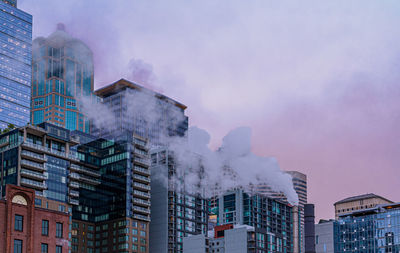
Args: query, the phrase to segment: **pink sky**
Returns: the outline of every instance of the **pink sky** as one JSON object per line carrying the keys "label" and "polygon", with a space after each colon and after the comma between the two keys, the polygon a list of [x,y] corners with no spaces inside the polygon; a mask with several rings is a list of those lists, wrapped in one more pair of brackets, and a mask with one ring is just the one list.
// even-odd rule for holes
{"label": "pink sky", "polygon": [[191,124],[207,130],[212,136],[212,146],[216,147],[227,132],[239,126],[250,126],[253,130],[253,151],[259,155],[276,157],[284,170],[297,170],[308,174],[309,201],[316,204],[317,218],[333,218],[333,202],[349,196],[372,192],[397,201],[400,191],[397,187],[400,177],[398,170],[400,159],[399,148],[400,68],[400,35],[398,31],[400,1],[300,1],[216,1],[212,0],[194,1],[134,1],[120,0],[112,1],[50,0],[19,0],[19,8],[34,14],[34,36],[48,36],[54,29],[57,22],[64,22],[70,33],[88,43],[95,55],[95,86],[99,88],[122,77],[143,82],[150,81],[152,87],[187,105]]}

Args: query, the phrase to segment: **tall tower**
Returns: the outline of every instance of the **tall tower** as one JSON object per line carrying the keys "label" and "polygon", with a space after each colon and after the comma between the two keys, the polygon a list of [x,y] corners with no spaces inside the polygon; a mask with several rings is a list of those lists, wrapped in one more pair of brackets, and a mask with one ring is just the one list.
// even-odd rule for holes
{"label": "tall tower", "polygon": [[31,122],[35,125],[45,121],[65,128],[69,130],[79,130],[88,133],[90,132],[89,122],[85,116],[79,111],[79,98],[84,97],[92,97],[93,91],[93,56],[91,51],[87,45],[67,33],[63,24],[58,24],[56,31],[46,38],[40,37],[36,38],[33,42],[33,64]]}
{"label": "tall tower", "polygon": [[2,0],[0,3],[0,16],[1,20],[0,37],[0,129],[6,128],[8,124],[13,124],[17,126],[25,126],[29,121],[29,114],[31,86],[32,34],[32,17],[31,15],[16,8],[16,0],[12,1],[8,0]]}

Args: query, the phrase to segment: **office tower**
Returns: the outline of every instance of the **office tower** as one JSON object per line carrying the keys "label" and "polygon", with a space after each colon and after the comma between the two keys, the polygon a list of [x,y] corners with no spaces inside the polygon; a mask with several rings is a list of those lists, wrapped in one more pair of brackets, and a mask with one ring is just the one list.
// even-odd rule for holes
{"label": "office tower", "polygon": [[29,253],[44,252],[69,253],[69,246],[68,242],[69,232],[69,214],[61,211],[56,211],[42,208],[35,203],[35,190],[9,185],[4,199],[0,199],[0,246],[1,252],[11,252],[20,253],[24,252]]}
{"label": "office tower", "polygon": [[198,195],[191,195],[186,193],[183,185],[184,175],[177,176],[173,152],[165,148],[159,148],[151,150],[151,214],[152,220],[150,224],[150,253],[169,253],[182,252],[183,248],[183,238],[190,235],[203,234],[207,234],[207,230],[208,209],[207,200]]}
{"label": "office tower", "polygon": [[304,207],[304,215],[305,223],[304,228],[305,248],[305,253],[315,253],[315,212],[314,205],[312,204],[306,204]]}
{"label": "office tower", "polygon": [[[256,244],[255,246],[256,238],[255,228],[250,226],[244,225],[234,225],[230,224],[215,227],[211,232],[215,232],[207,235],[202,234],[185,237],[183,244],[184,249],[183,253],[201,253],[208,252],[231,253],[247,253],[255,252]],[[256,236],[262,237],[265,235],[259,234]],[[271,238],[267,239],[271,241]],[[256,252],[262,252],[261,250]]]}
{"label": "office tower", "polygon": [[336,253],[335,248],[334,237],[336,233],[337,235],[337,221],[333,220],[320,220],[318,224],[315,224],[315,252],[318,253]]}
{"label": "office tower", "polygon": [[[76,150],[83,164],[93,170],[100,171],[100,183],[93,187],[83,184],[79,184],[79,205],[73,207],[72,239],[72,252],[92,251],[97,252],[115,252],[121,250],[125,252],[148,252],[149,244],[150,196],[150,176],[147,140],[137,136],[132,136],[132,142],[123,141],[117,142],[101,139],[97,139],[77,146]],[[73,135],[78,135],[82,140],[82,133],[74,132]],[[77,171],[83,168],[79,167]]]}
{"label": "office tower", "polygon": [[3,2],[10,5],[14,7],[17,7],[17,0],[2,0],[2,2]]}
{"label": "office tower", "polygon": [[219,225],[231,224],[248,225],[255,228],[256,238],[256,245],[255,252],[293,252],[298,245],[294,245],[293,237],[294,229],[299,226],[295,223],[293,207],[287,203],[258,194],[252,195],[248,194],[242,190],[238,189],[219,196],[217,201],[218,205],[217,212]]}
{"label": "office tower", "polygon": [[349,197],[334,203],[335,209],[335,219],[339,219],[339,216],[345,215],[354,211],[372,208],[380,204],[389,204],[393,203],[393,202],[387,199],[372,193],[361,195]]}
{"label": "office tower", "polygon": [[16,1],[4,0],[0,2],[0,16],[2,24],[0,30],[0,129],[7,128],[8,124],[12,124],[16,126],[23,126],[29,122],[31,92],[32,54],[32,17],[31,15],[16,8]]}
{"label": "office tower", "polygon": [[400,221],[400,203],[394,203],[392,204],[383,204],[367,209],[354,211],[346,214],[339,219],[337,232],[334,237],[336,246],[337,247],[335,252],[341,253],[354,252],[360,253],[375,252],[400,252],[400,237],[399,233]]}
{"label": "office tower", "polygon": [[163,95],[147,89],[129,81],[122,79],[114,83],[99,89],[94,93],[101,98],[101,103],[107,107],[113,116],[112,120],[102,126],[94,126],[92,133],[97,136],[110,139],[125,139],[134,134],[148,139],[151,146],[164,146],[168,144],[168,137],[175,136],[183,136],[188,128],[188,119],[184,114],[186,106]]}
{"label": "office tower", "polygon": [[46,38],[42,37],[36,38],[33,42],[33,54],[32,65],[33,73],[32,78],[31,123],[36,125],[45,122],[50,122],[55,125],[61,126],[69,130],[77,130],[89,133],[90,129],[89,122],[80,110],[80,106],[79,99],[83,97],[90,100],[93,92],[93,58],[91,50],[81,41],[73,37],[66,32],[63,24],[58,24],[56,31]]}

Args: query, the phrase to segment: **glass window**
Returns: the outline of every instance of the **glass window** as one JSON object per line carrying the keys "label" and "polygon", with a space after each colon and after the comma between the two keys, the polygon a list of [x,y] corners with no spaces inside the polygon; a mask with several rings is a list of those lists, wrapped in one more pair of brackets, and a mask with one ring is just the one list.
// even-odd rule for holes
{"label": "glass window", "polygon": [[58,238],[62,238],[63,236],[63,225],[62,223],[58,223],[57,221],[56,226],[56,237]]}
{"label": "glass window", "polygon": [[22,253],[22,240],[19,240],[15,239],[14,242],[14,253]]}
{"label": "glass window", "polygon": [[48,236],[49,228],[49,221],[47,220],[42,220],[42,235]]}
{"label": "glass window", "polygon": [[15,215],[15,231],[23,231],[23,216],[19,215]]}
{"label": "glass window", "polygon": [[62,246],[56,246],[56,253],[62,253]]}
{"label": "glass window", "polygon": [[48,253],[48,244],[42,243],[41,246],[41,253]]}

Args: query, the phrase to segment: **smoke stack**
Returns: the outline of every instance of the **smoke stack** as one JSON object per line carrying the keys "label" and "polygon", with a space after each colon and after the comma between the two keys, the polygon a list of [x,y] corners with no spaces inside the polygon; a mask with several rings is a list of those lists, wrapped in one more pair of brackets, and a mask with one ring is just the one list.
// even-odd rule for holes
{"label": "smoke stack", "polygon": [[56,27],[56,30],[63,31],[65,32],[66,31],[65,24],[61,23],[58,23]]}
{"label": "smoke stack", "polygon": [[305,204],[304,207],[305,228],[305,253],[315,253],[315,219],[314,208],[314,204]]}

